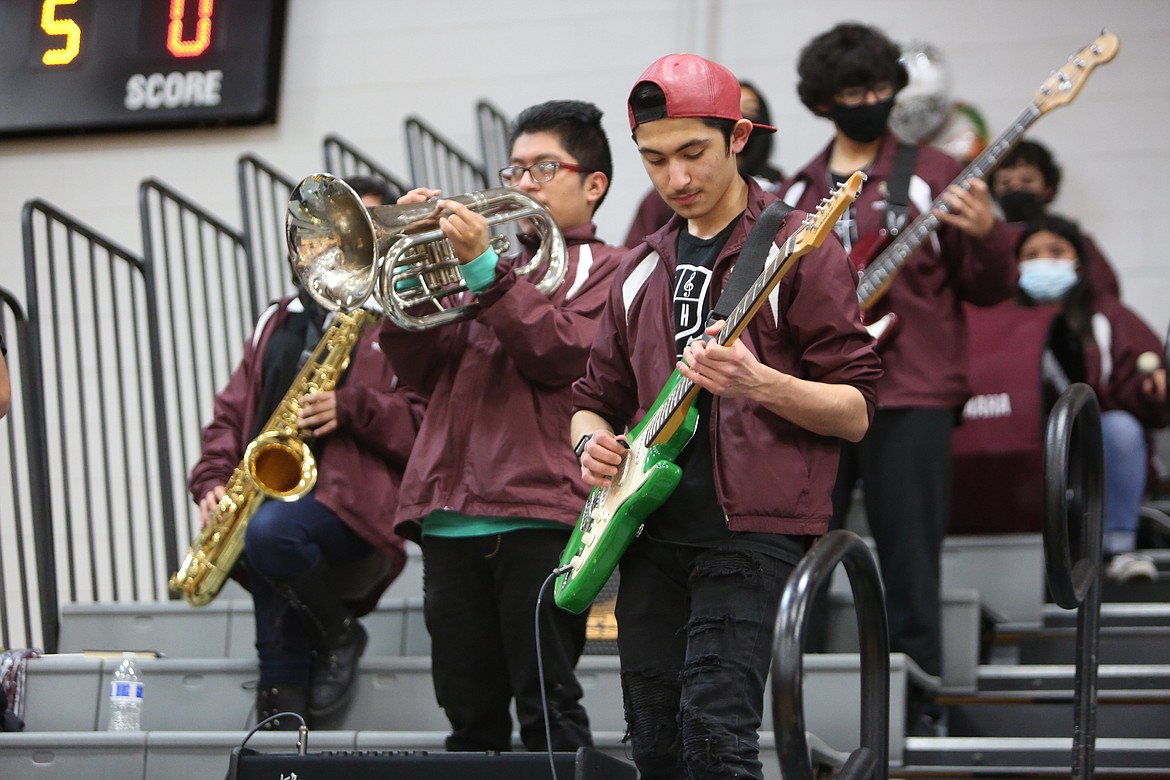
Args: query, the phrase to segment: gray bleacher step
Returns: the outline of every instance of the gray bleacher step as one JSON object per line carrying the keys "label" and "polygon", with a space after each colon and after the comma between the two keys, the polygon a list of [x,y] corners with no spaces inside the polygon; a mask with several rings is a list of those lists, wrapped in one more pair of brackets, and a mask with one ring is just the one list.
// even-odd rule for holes
{"label": "gray bleacher step", "polygon": [[[942,645],[943,665],[941,677],[942,686],[947,689],[972,690],[976,685],[976,674],[980,659],[983,612],[979,593],[971,589],[945,590],[941,595],[942,613]],[[855,653],[859,651],[856,613],[851,592],[830,592],[830,610],[826,641],[828,650],[835,653]]]}
{"label": "gray bleacher step", "polygon": [[[1121,602],[1119,603],[1102,603],[1100,614],[1100,623],[1102,627],[1153,626],[1170,627],[1170,603],[1162,602],[1153,603],[1133,602]],[[1064,609],[1054,604],[1046,604],[1043,613],[1043,625],[1049,627],[1075,627],[1077,622],[1077,610]]]}
{"label": "gray bleacher step", "polygon": [[[1031,664],[1014,666],[986,665],[980,667],[978,672],[979,690],[984,692],[1007,691],[1073,690],[1075,686],[1075,666],[1071,664]],[[1170,690],[1170,664],[1133,665],[1129,664],[1102,664],[1098,666],[1097,685],[1100,690],[1136,689],[1153,690]]]}
{"label": "gray bleacher step", "polygon": [[[255,662],[251,659],[218,659],[140,658],[145,689],[142,723],[146,730],[157,731],[215,732],[228,728],[246,729],[253,725]],[[391,732],[406,730],[442,731],[448,726],[444,715],[435,703],[428,657],[382,657],[361,660],[354,698],[348,710],[334,722],[320,724],[336,730],[370,729]],[[103,730],[107,724],[106,684],[119,658],[70,655],[33,658],[27,664],[25,717],[28,733],[42,733]],[[830,748],[847,753],[859,744],[860,658],[853,654],[827,654],[804,657],[806,727]],[[577,666],[593,728],[603,731],[624,731],[619,662],[616,656],[584,656]],[[903,654],[891,655],[890,755],[896,759],[901,755],[907,691],[911,679],[930,681]],[[771,709],[766,706],[763,729],[771,729]]]}
{"label": "gray bleacher step", "polygon": [[[1108,664],[1158,664],[1170,659],[1170,627],[1156,626],[1110,626],[1101,628],[1098,647],[1098,662]],[[1023,664],[1074,663],[1077,643],[1076,629],[1072,627],[1039,628],[1014,632],[996,631],[996,644],[1013,644],[1018,650],[1018,661]]]}
{"label": "gray bleacher step", "polygon": [[[977,590],[983,608],[992,612],[998,620],[1034,624],[1039,624],[1045,597],[1043,540],[1039,534],[989,534],[985,535],[949,535],[944,538],[940,562],[942,592],[968,590]],[[847,577],[833,576],[831,586],[833,593],[849,593]],[[872,538],[862,536],[872,552],[875,548]]]}
{"label": "gray bleacher step", "polygon": [[[997,777],[1016,777],[1010,768],[1021,768],[1021,774],[1031,767],[1051,767],[1061,769],[1064,778],[1069,777],[1073,742],[1071,737],[911,737],[906,739],[904,769],[892,770],[891,777],[938,776],[909,774],[911,768],[925,772],[942,767],[960,767],[963,773],[943,776],[957,777],[972,776],[980,767],[998,769]],[[1095,748],[1096,765],[1102,768],[1141,768],[1160,771],[1163,778],[1170,774],[1170,739],[1097,738]]]}
{"label": "gray bleacher step", "polygon": [[[972,697],[940,696],[939,703],[947,708],[947,735],[978,737],[1046,736],[1057,737],[1073,733],[1074,696],[1072,691],[1047,691],[981,693]],[[1102,737],[1162,738],[1170,734],[1170,692],[1163,690],[1100,690],[1096,699],[1095,711],[1096,735]]]}

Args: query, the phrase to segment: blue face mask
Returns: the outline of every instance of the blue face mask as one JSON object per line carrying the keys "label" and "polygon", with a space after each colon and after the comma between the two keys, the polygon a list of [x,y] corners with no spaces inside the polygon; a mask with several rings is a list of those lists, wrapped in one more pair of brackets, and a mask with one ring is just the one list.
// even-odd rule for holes
{"label": "blue face mask", "polygon": [[1062,300],[1078,280],[1076,261],[1071,259],[1037,258],[1019,262],[1019,286],[1030,298],[1038,302],[1052,302]]}

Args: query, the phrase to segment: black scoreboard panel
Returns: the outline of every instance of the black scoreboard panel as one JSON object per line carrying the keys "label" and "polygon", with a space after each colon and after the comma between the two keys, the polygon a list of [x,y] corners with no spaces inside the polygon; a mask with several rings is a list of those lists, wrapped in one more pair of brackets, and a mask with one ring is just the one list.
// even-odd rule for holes
{"label": "black scoreboard panel", "polygon": [[0,136],[28,136],[55,133],[272,123],[275,119],[283,43],[286,0],[0,0]]}

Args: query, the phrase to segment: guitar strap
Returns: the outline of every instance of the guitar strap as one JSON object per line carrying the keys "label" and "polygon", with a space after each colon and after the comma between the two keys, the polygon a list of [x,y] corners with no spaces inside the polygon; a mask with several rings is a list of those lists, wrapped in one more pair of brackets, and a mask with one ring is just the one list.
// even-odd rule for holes
{"label": "guitar strap", "polygon": [[740,252],[739,257],[729,276],[727,284],[709,315],[706,327],[719,320],[726,320],[730,313],[745,296],[763,271],[766,260],[781,224],[793,207],[781,200],[777,200],[768,205],[759,215]]}
{"label": "guitar strap", "polygon": [[916,145],[902,143],[898,145],[894,157],[891,176],[887,183],[886,229],[891,236],[897,236],[908,221],[910,212],[909,199],[909,183],[916,165],[918,150]]}

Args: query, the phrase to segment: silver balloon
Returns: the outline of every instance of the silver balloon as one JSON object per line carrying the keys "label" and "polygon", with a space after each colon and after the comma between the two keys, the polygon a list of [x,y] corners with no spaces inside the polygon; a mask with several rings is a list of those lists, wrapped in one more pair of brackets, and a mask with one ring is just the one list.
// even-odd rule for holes
{"label": "silver balloon", "polygon": [[901,60],[908,73],[909,79],[907,86],[899,92],[888,123],[891,129],[903,142],[916,144],[930,141],[950,116],[953,106],[949,73],[942,55],[930,43],[912,42],[904,46]]}

